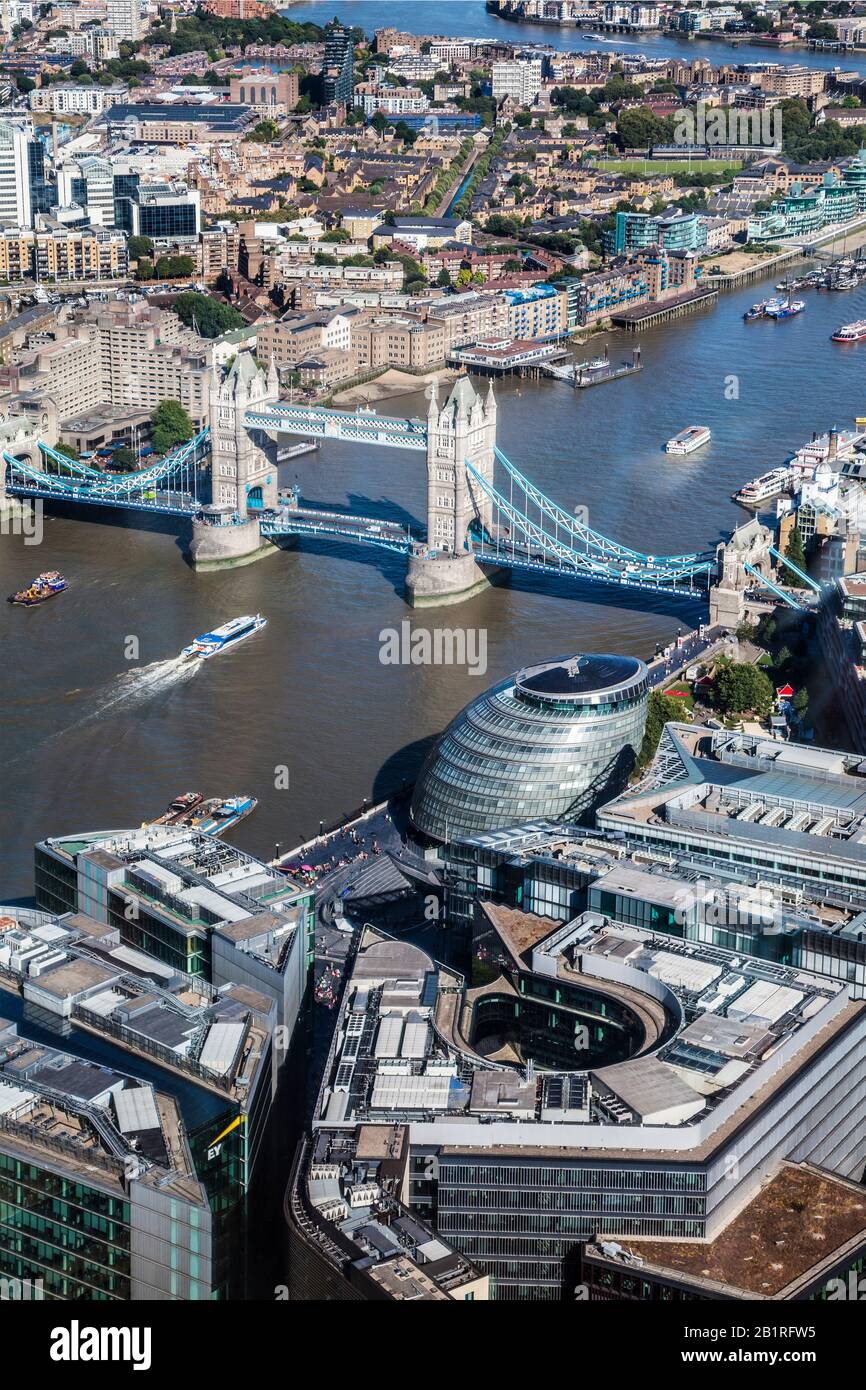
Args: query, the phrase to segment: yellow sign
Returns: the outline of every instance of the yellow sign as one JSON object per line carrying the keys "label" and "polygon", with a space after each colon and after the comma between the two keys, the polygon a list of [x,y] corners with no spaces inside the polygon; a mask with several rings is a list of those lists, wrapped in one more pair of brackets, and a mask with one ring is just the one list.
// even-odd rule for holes
{"label": "yellow sign", "polygon": [[218,1156],[222,1139],[223,1140],[238,1127],[245,1123],[245,1115],[241,1114],[234,1119],[212,1142],[208,1149],[208,1159],[211,1160]]}

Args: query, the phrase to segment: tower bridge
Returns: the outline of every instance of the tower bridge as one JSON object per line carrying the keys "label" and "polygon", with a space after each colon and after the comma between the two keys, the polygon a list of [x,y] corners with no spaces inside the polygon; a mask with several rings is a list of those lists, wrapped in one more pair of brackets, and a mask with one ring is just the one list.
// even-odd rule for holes
{"label": "tower bridge", "polygon": [[[274,550],[274,544],[287,539],[327,539],[388,550],[407,557],[406,597],[415,606],[457,603],[488,584],[495,571],[521,570],[546,578],[570,578],[624,588],[709,599],[712,620],[733,623],[742,615],[746,591],[768,574],[772,538],[765,528],[713,551],[656,557],[631,549],[594,530],[546,496],[497,447],[497,405],[491,384],[481,395],[466,376],[459,378],[442,404],[433,386],[425,419],[391,418],[366,409],[354,412],[280,401],[276,367],[264,372],[249,353],[241,353],[223,379],[213,370],[208,428],[156,464],[129,474],[109,475],[45,445],[4,448],[5,499],[60,499],[67,503],[155,513],[192,519],[192,563],[203,570],[248,563]],[[425,453],[427,476],[425,533],[388,520],[304,506],[296,492],[286,501],[278,487],[278,439],[293,434]]]}

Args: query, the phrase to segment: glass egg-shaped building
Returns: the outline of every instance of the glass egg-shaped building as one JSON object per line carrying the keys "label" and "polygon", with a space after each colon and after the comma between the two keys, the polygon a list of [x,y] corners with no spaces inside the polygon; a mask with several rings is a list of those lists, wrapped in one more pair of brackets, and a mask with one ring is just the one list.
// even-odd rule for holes
{"label": "glass egg-shaped building", "polygon": [[648,696],[648,673],[645,664],[635,657],[589,653],[528,667],[484,693],[455,717],[426,759],[412,796],[411,819],[418,832],[438,842],[541,818],[586,821],[596,807],[620,792],[632,771],[643,736]]}

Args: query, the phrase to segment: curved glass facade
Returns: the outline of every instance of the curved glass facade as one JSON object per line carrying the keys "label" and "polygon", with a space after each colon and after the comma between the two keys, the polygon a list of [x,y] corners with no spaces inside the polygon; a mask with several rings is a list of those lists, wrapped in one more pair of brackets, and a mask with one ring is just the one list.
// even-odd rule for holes
{"label": "curved glass facade", "polygon": [[424,764],[412,798],[411,819],[418,830],[436,840],[491,830],[541,817],[578,821],[588,819],[594,808],[622,790],[633,767],[643,734],[648,694],[647,667],[637,658],[606,655],[585,655],[527,668],[483,694],[452,721]]}

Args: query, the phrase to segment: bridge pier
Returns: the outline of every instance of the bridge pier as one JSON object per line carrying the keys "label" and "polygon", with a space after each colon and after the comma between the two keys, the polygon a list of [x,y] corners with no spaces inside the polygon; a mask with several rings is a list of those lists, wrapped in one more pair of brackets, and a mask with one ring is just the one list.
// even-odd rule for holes
{"label": "bridge pier", "polygon": [[[190,561],[194,569],[205,572],[246,565],[271,554],[278,554],[278,548],[262,536],[258,519],[251,518],[238,522],[220,522],[211,512],[211,520],[194,519],[192,523],[192,535],[189,548]],[[210,509],[205,509],[206,517]]]}
{"label": "bridge pier", "polygon": [[413,555],[409,557],[405,589],[406,599],[412,607],[433,607],[460,603],[491,585],[494,577],[479,565],[472,554],[467,553],[462,555]]}

